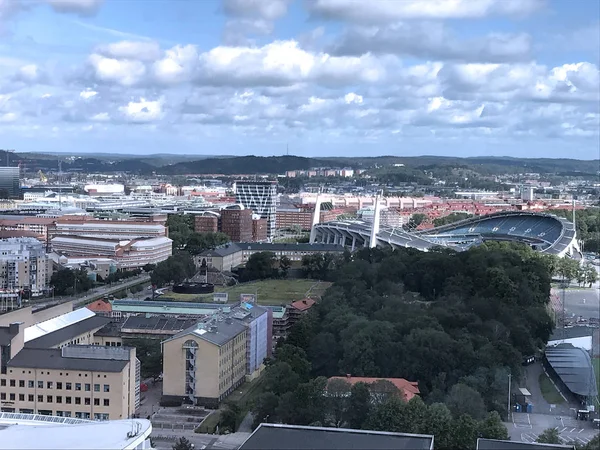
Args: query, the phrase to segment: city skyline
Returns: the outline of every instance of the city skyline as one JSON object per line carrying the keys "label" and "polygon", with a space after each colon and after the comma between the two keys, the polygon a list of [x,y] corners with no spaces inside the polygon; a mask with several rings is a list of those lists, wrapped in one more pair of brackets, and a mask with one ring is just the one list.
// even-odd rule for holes
{"label": "city skyline", "polygon": [[588,1],[540,0],[424,1],[372,2],[367,9],[363,3],[347,0],[233,0],[186,2],[107,0],[43,0],[0,2],[0,143],[19,152],[116,153],[145,155],[158,153],[255,155],[266,156],[289,153],[300,156],[423,155],[599,158],[599,120],[600,3]]}

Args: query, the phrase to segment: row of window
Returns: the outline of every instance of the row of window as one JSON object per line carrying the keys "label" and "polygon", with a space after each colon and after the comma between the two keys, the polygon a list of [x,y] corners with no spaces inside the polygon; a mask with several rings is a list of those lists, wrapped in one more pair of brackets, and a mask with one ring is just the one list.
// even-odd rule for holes
{"label": "row of window", "polygon": [[[38,373],[41,375],[50,375],[50,371],[44,372],[43,370]],[[69,376],[69,372],[65,372],[64,374],[65,376]],[[88,377],[88,373],[83,373],[84,377]],[[28,374],[31,374],[32,372],[31,370],[27,370]],[[78,373],[78,377],[82,377],[82,373]],[[13,374],[13,372],[12,368],[8,371]],[[63,377],[63,372],[60,372],[59,375]],[[99,374],[97,374],[97,378],[99,378],[102,376]],[[24,370],[22,370],[22,373],[24,374],[27,372]],[[106,378],[106,376],[104,373],[103,377]],[[1,379],[0,382],[2,381]]]}
{"label": "row of window", "polygon": [[[53,415],[53,411],[49,410],[38,410],[37,414],[42,415],[64,417],[71,418],[73,414],[69,411],[56,411]],[[90,412],[75,412],[75,418],[84,419],[90,419],[91,417]],[[109,414],[105,413],[94,413],[94,420],[109,420]],[[18,413],[27,414],[35,414],[34,409],[24,408],[20,408]],[[15,413],[15,408],[3,408],[2,411]]]}
{"label": "row of window", "polygon": [[[45,403],[53,403],[55,399],[55,403],[63,403],[63,396],[58,396],[54,397],[51,395],[37,395],[37,402],[43,403],[45,398]],[[102,400],[102,406],[109,407],[110,403],[109,399],[104,399],[94,398],[93,401],[94,406],[101,406],[100,400]],[[91,398],[85,396],[83,404],[88,406],[92,404]],[[73,397],[67,395],[64,399],[66,404],[72,404]],[[82,404],[82,397],[74,397],[74,404],[78,405]],[[12,401],[16,401],[16,394],[11,392],[8,396],[8,400]],[[32,394],[27,394],[27,401],[31,402],[35,402],[35,396]],[[19,392],[18,397],[19,401],[25,401],[25,394]],[[0,400],[7,401],[7,394],[3,392],[0,395]]]}
{"label": "row of window", "polygon": [[[83,386],[85,391],[91,391],[91,383],[74,383],[76,391],[81,391]],[[54,389],[55,382],[51,381],[46,381],[46,389]],[[70,382],[65,382],[64,385],[65,390],[72,390],[74,384]],[[32,380],[27,380],[27,388],[34,388],[36,383]],[[94,392],[101,392],[101,384],[93,384]],[[37,389],[44,389],[44,381],[37,381]],[[10,378],[9,383],[9,387],[16,387],[16,380]],[[103,388],[103,392],[110,392],[110,385],[104,383]],[[63,389],[63,382],[56,382],[56,389],[61,390]],[[25,380],[18,380],[19,388],[25,388]],[[6,379],[0,379],[0,386],[6,386]]]}

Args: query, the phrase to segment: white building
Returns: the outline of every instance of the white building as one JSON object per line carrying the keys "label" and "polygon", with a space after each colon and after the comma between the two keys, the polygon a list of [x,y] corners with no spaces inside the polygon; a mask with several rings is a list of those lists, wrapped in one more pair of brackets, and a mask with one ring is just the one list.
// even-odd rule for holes
{"label": "white building", "polygon": [[126,239],[151,238],[164,237],[168,233],[164,225],[148,222],[122,221],[92,220],[66,220],[62,221],[58,220],[50,233],[52,237],[61,236],[73,236],[94,238],[117,239],[125,240]]}
{"label": "white building", "polygon": [[0,450],[8,449],[39,450],[82,450],[86,449],[105,450],[134,450],[151,449],[150,436],[152,429],[151,421],[145,419],[97,421],[62,417],[2,412],[0,416]]}
{"label": "white building", "polygon": [[245,207],[252,210],[262,218],[267,219],[267,236],[270,240],[275,233],[276,223],[277,191],[278,182],[274,181],[237,181],[235,185],[236,203],[240,203]]}
{"label": "white building", "polygon": [[521,189],[521,199],[524,201],[531,201],[535,200],[534,188],[531,186],[523,186]]}
{"label": "white building", "polygon": [[58,254],[70,257],[93,259],[97,257],[115,260],[119,269],[129,269],[140,268],[147,264],[156,264],[167,259],[172,253],[172,240],[164,236],[154,238],[128,239],[110,239],[70,236],[57,236],[51,240],[52,250]]}
{"label": "white building", "polygon": [[44,245],[38,240],[34,238],[10,238],[0,240],[0,288],[6,293],[10,293],[26,289],[30,290],[32,296],[38,296],[42,294],[44,290],[48,286],[52,273],[52,263],[45,251]]}

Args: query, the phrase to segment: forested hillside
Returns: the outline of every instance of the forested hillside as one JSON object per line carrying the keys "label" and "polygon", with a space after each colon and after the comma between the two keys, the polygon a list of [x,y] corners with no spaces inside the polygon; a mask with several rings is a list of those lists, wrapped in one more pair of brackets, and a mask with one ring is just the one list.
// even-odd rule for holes
{"label": "forested hillside", "polygon": [[[334,284],[307,317],[296,326],[265,374],[269,392],[257,401],[257,416],[269,415],[273,421],[302,424],[319,423],[335,426],[351,426],[402,432],[434,432],[438,448],[473,448],[476,435],[502,438],[506,433],[498,414],[505,416],[508,375],[519,378],[523,356],[533,354],[544,345],[552,332],[553,324],[547,312],[551,278],[548,260],[527,247],[510,244],[489,243],[465,252],[442,250],[425,253],[410,249],[392,251],[365,249],[336,261],[331,261],[328,269]],[[351,397],[325,395],[325,377],[344,375],[403,378],[418,382],[424,404],[418,398],[407,403],[392,392],[385,401],[378,403],[360,401],[362,394],[353,388]],[[431,419],[438,428],[431,430]],[[354,415],[358,409],[362,411],[359,418]]]}

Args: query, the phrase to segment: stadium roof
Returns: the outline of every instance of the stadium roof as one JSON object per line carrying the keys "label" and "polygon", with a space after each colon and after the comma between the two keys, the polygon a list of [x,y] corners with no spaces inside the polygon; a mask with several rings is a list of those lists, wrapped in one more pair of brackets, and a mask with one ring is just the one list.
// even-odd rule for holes
{"label": "stadium roof", "polygon": [[149,438],[152,428],[150,421],[142,419],[101,421],[93,421],[61,417],[14,413],[0,413],[0,450],[16,449],[31,450],[43,448],[49,450],[83,450],[87,449],[104,450],[121,450],[141,448],[143,442]]}
{"label": "stadium roof", "polygon": [[570,344],[561,344],[554,347],[550,347],[546,348],[545,356],[552,368],[571,392],[577,395],[584,396],[594,396],[598,395],[596,380],[593,369],[591,359],[588,352],[581,348],[577,348]]}
{"label": "stadium roof", "polygon": [[477,441],[477,450],[540,450],[563,449],[568,449],[573,450],[575,446],[569,445],[555,444],[531,443],[511,441],[480,438]]}
{"label": "stadium roof", "polygon": [[239,450],[290,450],[327,449],[331,450],[352,449],[356,450],[367,449],[373,450],[396,449],[426,450],[433,449],[434,436],[428,435],[423,435],[350,429],[270,424],[262,423],[239,448]]}

